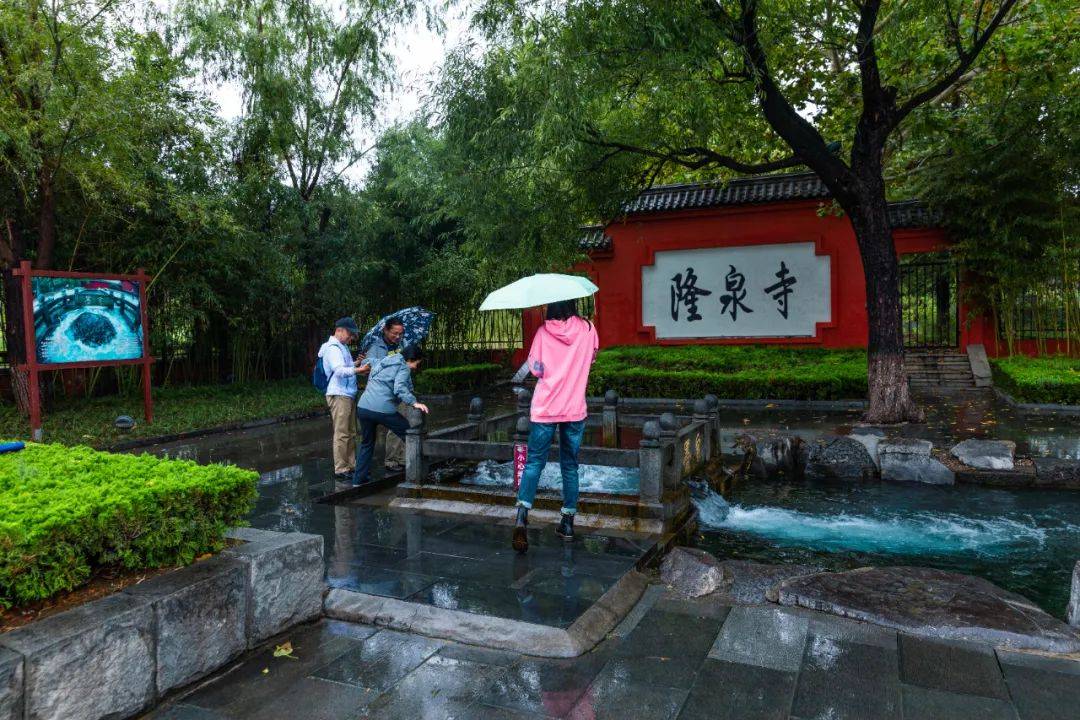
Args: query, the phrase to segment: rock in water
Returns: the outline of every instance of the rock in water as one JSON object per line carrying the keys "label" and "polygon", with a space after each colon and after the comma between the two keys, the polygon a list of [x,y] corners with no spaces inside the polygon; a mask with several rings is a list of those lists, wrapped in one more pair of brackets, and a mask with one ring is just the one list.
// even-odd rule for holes
{"label": "rock in water", "polygon": [[1021,596],[1004,590],[981,578],[927,568],[911,567],[878,567],[797,577],[781,582],[776,591],[777,601],[784,605],[804,607],[889,627],[911,634],[940,639],[973,641],[1011,648],[1063,653],[1080,652],[1080,632],[1048,614]]}
{"label": "rock in water", "polygon": [[821,437],[808,444],[805,472],[805,478],[812,480],[822,480],[835,479],[853,481],[876,479],[878,470],[875,462],[864,444],[849,437]]}
{"label": "rock in water", "polygon": [[767,479],[801,479],[800,449],[803,443],[799,436],[779,436],[757,437],[750,435],[741,435],[735,439],[735,444],[751,457],[746,471],[752,476]]}
{"label": "rock in water", "polygon": [[882,479],[887,481],[904,482],[917,482],[938,485],[950,485],[955,483],[955,473],[931,455],[932,445],[930,441],[918,439],[899,438],[889,441],[879,443],[879,454]]}
{"label": "rock in water", "polygon": [[74,338],[87,345],[94,346],[105,345],[116,337],[117,333],[113,323],[105,316],[95,312],[87,311],[79,315],[71,325],[71,331]]}
{"label": "rock in water", "polygon": [[725,581],[724,569],[718,560],[710,554],[699,549],[678,547],[668,553],[661,565],[661,580],[677,592],[688,597],[699,597],[716,591]]}
{"label": "rock in water", "polygon": [[963,441],[954,446],[950,451],[951,455],[966,465],[976,468],[988,470],[1012,470],[1014,466],[1015,443],[1011,441],[995,440],[983,440],[971,438]]}
{"label": "rock in water", "polygon": [[822,571],[821,567],[794,564],[786,565],[773,565],[741,560],[725,560],[720,563],[726,576],[731,581],[720,588],[719,600],[725,603],[746,605],[763,604],[770,601],[769,591],[782,581],[798,576],[814,574]]}

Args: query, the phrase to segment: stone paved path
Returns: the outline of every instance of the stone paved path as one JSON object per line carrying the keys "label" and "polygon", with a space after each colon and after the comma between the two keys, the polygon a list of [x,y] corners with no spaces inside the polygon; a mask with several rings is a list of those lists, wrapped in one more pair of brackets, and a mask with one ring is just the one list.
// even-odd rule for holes
{"label": "stone paved path", "polygon": [[298,629],[275,642],[291,641],[297,659],[275,658],[273,642],[224,673],[146,716],[155,720],[293,720],[552,718],[591,720],[768,718],[990,720],[1028,720],[1080,718],[1080,661],[998,651],[987,646],[928,641],[818,613],[767,606],[733,607],[676,599],[655,585],[619,627],[595,650],[574,660],[543,660],[364,626],[325,621]]}

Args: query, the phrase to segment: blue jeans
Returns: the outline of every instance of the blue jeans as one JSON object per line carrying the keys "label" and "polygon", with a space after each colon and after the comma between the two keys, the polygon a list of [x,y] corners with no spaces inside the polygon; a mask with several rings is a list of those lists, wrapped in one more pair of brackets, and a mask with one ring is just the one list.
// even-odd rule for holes
{"label": "blue jeans", "polygon": [[559,459],[562,477],[563,514],[576,514],[579,490],[578,455],[585,428],[585,420],[573,422],[553,423],[531,423],[528,444],[527,462],[521,478],[517,504],[531,509],[537,490],[541,473],[545,466],[556,428],[559,432]]}
{"label": "blue jeans", "polygon": [[404,441],[406,431],[409,425],[405,417],[398,413],[381,413],[361,408],[357,408],[357,418],[361,440],[357,452],[356,465],[352,481],[353,486],[371,482],[370,471],[372,457],[376,440],[376,429],[379,424],[384,426]]}

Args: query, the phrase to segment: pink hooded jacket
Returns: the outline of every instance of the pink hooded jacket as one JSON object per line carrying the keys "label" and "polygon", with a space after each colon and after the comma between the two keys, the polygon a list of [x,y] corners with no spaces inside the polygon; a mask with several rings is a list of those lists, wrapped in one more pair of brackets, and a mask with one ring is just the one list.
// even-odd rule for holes
{"label": "pink hooded jacket", "polygon": [[586,389],[590,370],[598,349],[598,334],[590,322],[578,317],[572,317],[565,320],[547,320],[534,337],[528,359],[530,372],[539,379],[531,403],[531,421],[544,423],[572,422],[583,420],[587,416]]}

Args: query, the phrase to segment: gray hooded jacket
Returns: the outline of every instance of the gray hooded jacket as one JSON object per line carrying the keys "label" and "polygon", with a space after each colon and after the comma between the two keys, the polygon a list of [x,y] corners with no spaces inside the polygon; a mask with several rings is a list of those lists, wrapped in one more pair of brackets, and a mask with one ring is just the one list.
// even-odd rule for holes
{"label": "gray hooded jacket", "polygon": [[367,385],[358,402],[358,407],[374,412],[388,414],[395,413],[400,402],[410,405],[417,402],[413,389],[411,370],[401,354],[393,354],[374,364],[367,380]]}

